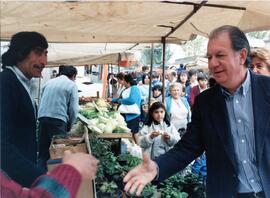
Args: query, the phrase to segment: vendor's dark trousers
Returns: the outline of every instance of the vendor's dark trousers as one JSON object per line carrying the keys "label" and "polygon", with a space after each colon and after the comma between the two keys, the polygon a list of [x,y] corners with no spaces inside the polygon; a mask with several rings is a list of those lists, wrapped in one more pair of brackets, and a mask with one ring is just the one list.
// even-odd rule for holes
{"label": "vendor's dark trousers", "polygon": [[67,124],[63,121],[59,119],[46,117],[43,117],[39,119],[39,147],[38,164],[46,169],[47,169],[47,161],[49,158],[49,149],[53,135],[66,135],[67,133]]}

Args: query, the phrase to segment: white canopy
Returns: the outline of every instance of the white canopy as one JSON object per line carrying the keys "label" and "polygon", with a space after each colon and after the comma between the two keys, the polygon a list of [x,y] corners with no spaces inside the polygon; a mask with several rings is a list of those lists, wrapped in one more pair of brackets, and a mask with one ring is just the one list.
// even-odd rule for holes
{"label": "white canopy", "polygon": [[154,43],[161,42],[161,37],[168,36],[166,42],[177,43],[183,40],[189,40],[195,34],[206,36],[216,27],[227,24],[235,25],[246,31],[265,30],[270,28],[270,0],[258,1],[202,1],[120,1],[66,1],[62,0],[48,1],[25,1],[1,0],[1,40],[8,40],[15,33],[19,31],[37,31],[43,33],[50,42],[71,42],[112,43]]}
{"label": "white canopy", "polygon": [[77,65],[77,66],[89,64],[89,65],[94,64],[111,64],[118,65],[118,63],[122,60],[133,62],[135,62],[138,60],[135,60],[134,56],[132,53],[128,53],[124,52],[125,53],[113,53],[101,55],[90,55],[77,57],[73,58],[61,59],[53,61],[48,61],[48,66],[70,65]]}

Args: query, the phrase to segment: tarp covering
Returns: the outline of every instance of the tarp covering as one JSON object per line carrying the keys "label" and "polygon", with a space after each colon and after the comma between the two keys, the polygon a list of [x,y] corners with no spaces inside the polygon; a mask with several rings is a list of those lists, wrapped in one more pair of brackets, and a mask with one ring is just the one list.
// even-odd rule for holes
{"label": "tarp covering", "polygon": [[[166,35],[190,14],[195,6],[191,3],[199,3],[202,1],[184,1],[191,4],[185,4],[181,1],[62,1],[23,1],[1,0],[1,40],[8,40],[16,32],[25,30],[30,31],[37,31],[43,33],[50,42],[80,42],[103,43],[154,43],[161,42],[161,37]],[[165,40],[170,43],[178,43],[183,40],[189,40],[195,34],[206,36],[216,27],[227,24],[239,26],[242,30],[247,31],[263,30],[270,29],[270,1],[238,1],[209,1],[203,6],[180,27]],[[223,8],[217,8],[216,5],[222,5]],[[236,6],[233,8],[228,8],[223,6]]]}
{"label": "tarp covering", "polygon": [[[149,46],[149,44],[139,44],[131,43],[127,44],[115,43],[49,43],[48,54],[48,66],[70,65],[70,64],[74,65],[99,64],[117,64],[119,60],[125,60],[132,61],[133,64],[137,60],[135,55],[137,51]],[[8,48],[9,42],[1,42],[1,56]]]}
{"label": "tarp covering", "polygon": [[117,65],[121,60],[123,61],[124,60],[132,62],[134,62],[136,61],[133,54],[131,53],[110,53],[112,54],[96,55],[90,55],[79,57],[64,59],[57,60],[48,62],[48,66],[70,65],[83,65],[90,64],[88,65],[95,64],[112,64]]}

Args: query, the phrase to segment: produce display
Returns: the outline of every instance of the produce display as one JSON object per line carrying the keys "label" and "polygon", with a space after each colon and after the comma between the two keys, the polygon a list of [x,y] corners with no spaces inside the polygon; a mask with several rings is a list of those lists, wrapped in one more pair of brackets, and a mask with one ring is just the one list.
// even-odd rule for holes
{"label": "produce display", "polygon": [[[96,138],[93,133],[90,138],[90,142],[92,154],[100,161],[98,168],[96,179],[97,198],[121,198],[125,197],[130,198],[137,198],[133,195],[127,194],[123,191],[124,187],[123,179],[127,172],[137,165],[142,162],[142,159],[133,156],[129,153],[125,153],[117,156],[112,150],[112,142],[102,139]],[[185,172],[181,172],[169,178],[162,183],[154,184],[148,184],[144,189],[140,197],[143,198],[204,198],[206,197],[205,188],[202,177],[192,173],[189,171]]]}
{"label": "produce display", "polygon": [[[112,106],[103,99],[99,98],[98,99],[88,102],[81,106],[80,114],[87,119],[83,120],[85,125],[86,123],[89,130],[94,133],[89,133],[89,139],[91,150],[91,152],[99,161],[98,169],[95,181],[97,198],[135,198],[136,196],[125,193],[123,179],[127,172],[142,162],[142,159],[133,154],[130,149],[124,149],[127,151],[118,153],[114,150],[115,146],[112,141],[100,138],[101,135],[116,133],[115,135],[122,133],[129,133],[130,129],[127,128],[126,123],[122,115],[118,112],[114,111]],[[184,171],[173,176],[161,183],[149,184],[145,187],[140,197],[147,198],[205,198],[205,186],[203,178],[188,171],[187,173]],[[75,127],[75,131],[83,131],[84,126],[79,120]],[[126,141],[130,141],[127,138]]]}
{"label": "produce display", "polygon": [[112,111],[112,106],[105,101],[104,99],[100,98],[99,98],[94,101],[90,102],[89,102],[83,105],[81,111],[80,109],[80,113],[88,119],[88,126],[90,130],[99,134],[106,133],[126,133],[130,132],[130,130],[127,126],[125,121],[123,117],[120,113],[116,111]]}
{"label": "produce display", "polygon": [[[91,134],[90,140],[91,150],[92,154],[100,161],[98,168],[96,179],[95,178],[97,193],[97,198],[115,198],[117,197],[122,198],[123,190],[124,186],[123,179],[127,172],[137,165],[143,161],[139,157],[135,157],[128,153],[122,154],[117,156],[112,150],[112,142],[107,140],[96,138],[95,134]],[[141,197],[157,197],[153,196],[156,191],[156,187],[150,183],[144,190]],[[135,197],[130,195],[126,195],[126,197]]]}

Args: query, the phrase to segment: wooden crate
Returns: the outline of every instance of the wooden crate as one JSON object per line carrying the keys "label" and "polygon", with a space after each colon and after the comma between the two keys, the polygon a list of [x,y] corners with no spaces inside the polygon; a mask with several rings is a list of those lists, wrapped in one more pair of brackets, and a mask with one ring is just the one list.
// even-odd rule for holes
{"label": "wooden crate", "polygon": [[[73,145],[68,146],[61,148],[56,148],[50,149],[50,154],[52,158],[62,158],[63,155],[65,150],[69,150],[74,153],[78,152],[91,153],[88,133],[87,130],[86,126],[85,128],[85,132],[83,136],[78,140],[76,141],[80,141],[80,139],[84,139],[84,141],[86,142]],[[95,181],[96,180],[92,180],[84,179],[81,184],[77,195],[76,198],[96,198]],[[55,163],[48,163],[48,169],[49,171],[61,163],[61,160],[50,160],[53,161],[58,161]],[[74,144],[75,140],[68,140],[70,141]],[[67,140],[63,140],[63,142],[67,141]],[[55,140],[51,142],[53,143]]]}
{"label": "wooden crate", "polygon": [[72,152],[72,153],[76,153],[80,152],[84,153],[88,153],[87,150],[86,144],[85,143],[81,143],[79,144],[66,146],[60,147],[54,147],[54,144],[52,144],[49,151],[50,153],[50,158],[53,159],[57,159],[62,158],[62,157],[64,153],[64,151],[68,150]]}

